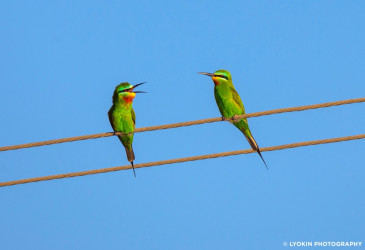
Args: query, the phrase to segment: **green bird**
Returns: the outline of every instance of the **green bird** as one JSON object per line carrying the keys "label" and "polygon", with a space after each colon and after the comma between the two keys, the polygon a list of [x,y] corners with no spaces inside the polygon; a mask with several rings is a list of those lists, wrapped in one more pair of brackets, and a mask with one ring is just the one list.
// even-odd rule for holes
{"label": "green bird", "polygon": [[124,134],[117,136],[125,148],[128,160],[131,164],[133,169],[134,175],[136,177],[133,161],[135,160],[135,156],[132,147],[135,124],[136,119],[134,110],[132,106],[133,100],[137,93],[146,93],[142,91],[133,91],[138,86],[144,84],[144,82],[137,84],[133,86],[127,82],[121,82],[115,89],[113,95],[113,104],[110,109],[108,113],[109,120],[114,132],[120,132]]}
{"label": "green bird", "polygon": [[258,145],[253,137],[248,125],[247,118],[236,119],[235,116],[245,114],[245,111],[243,103],[232,82],[232,78],[230,72],[226,70],[219,70],[213,73],[197,72],[211,77],[215,85],[214,90],[215,99],[220,112],[224,119],[232,117],[235,119],[231,121],[244,135],[248,141],[253,150],[257,152],[263,161],[267,169],[266,163],[262,156]]}

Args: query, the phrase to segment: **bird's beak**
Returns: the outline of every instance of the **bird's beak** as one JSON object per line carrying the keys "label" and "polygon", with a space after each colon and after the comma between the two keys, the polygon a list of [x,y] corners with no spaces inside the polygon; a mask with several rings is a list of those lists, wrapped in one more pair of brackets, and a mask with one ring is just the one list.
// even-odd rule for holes
{"label": "bird's beak", "polygon": [[128,89],[124,89],[124,90],[117,92],[120,93],[124,92],[137,93],[146,93],[148,92],[140,91],[133,91],[135,88],[147,82],[143,82],[138,84],[137,84]]}
{"label": "bird's beak", "polygon": [[199,72],[197,73],[205,75],[212,77],[215,75],[213,73]]}
{"label": "bird's beak", "polygon": [[140,91],[133,91],[135,88],[141,85],[146,83],[147,82],[144,82],[137,84],[133,86],[130,90],[130,92],[137,93],[146,93],[148,92]]}

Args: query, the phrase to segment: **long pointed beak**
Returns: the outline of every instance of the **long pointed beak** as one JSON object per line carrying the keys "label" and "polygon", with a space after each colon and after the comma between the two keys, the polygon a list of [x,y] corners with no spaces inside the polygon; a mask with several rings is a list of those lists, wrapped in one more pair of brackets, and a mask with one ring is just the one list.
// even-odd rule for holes
{"label": "long pointed beak", "polygon": [[135,88],[141,85],[146,83],[147,82],[143,82],[138,84],[137,84],[132,87],[130,91],[134,93],[146,93],[148,92],[140,91],[133,91]]}
{"label": "long pointed beak", "polygon": [[199,72],[197,73],[201,74],[206,75],[211,77],[215,75],[213,73]]}
{"label": "long pointed beak", "polygon": [[139,83],[133,86],[132,89],[133,89],[141,85],[147,83],[145,82],[141,82],[143,83]]}

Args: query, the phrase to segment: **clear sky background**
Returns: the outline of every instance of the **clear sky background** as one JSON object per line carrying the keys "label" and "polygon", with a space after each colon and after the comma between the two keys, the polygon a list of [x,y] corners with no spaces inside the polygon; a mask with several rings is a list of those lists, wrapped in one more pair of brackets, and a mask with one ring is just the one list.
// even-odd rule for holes
{"label": "clear sky background", "polygon": [[[114,87],[124,80],[134,84],[147,81],[140,89],[149,92],[137,96],[134,101],[138,127],[186,121],[220,116],[213,94],[213,83],[208,77],[197,74],[198,71],[212,72],[222,68],[231,71],[236,88],[249,112],[364,97],[365,87],[364,59],[365,55],[365,1],[295,1],[7,1],[0,5],[0,66],[1,146],[112,131],[107,116]],[[359,140],[262,153],[269,167],[267,171],[258,155],[253,154],[139,169],[135,179],[132,170],[0,188],[1,207],[0,249],[282,249],[284,241],[364,241],[365,141]],[[123,147],[116,137],[103,138],[0,153],[0,181],[4,181],[124,165],[128,164]],[[252,132],[261,147],[365,133],[364,103],[316,110],[268,116],[248,119]],[[134,148],[138,163],[250,148],[249,144],[238,130],[226,121],[176,129],[135,134]]]}

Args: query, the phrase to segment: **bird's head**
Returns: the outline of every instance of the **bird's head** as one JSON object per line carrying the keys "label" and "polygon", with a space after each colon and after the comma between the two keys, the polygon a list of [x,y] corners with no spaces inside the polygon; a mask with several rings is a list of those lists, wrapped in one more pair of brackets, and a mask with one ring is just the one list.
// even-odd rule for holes
{"label": "bird's head", "polygon": [[222,70],[218,70],[213,73],[199,72],[198,73],[209,76],[211,77],[213,81],[216,86],[222,83],[224,83],[231,82],[232,80],[230,72],[226,70],[220,69]]}
{"label": "bird's head", "polygon": [[113,97],[113,102],[120,101],[124,102],[131,103],[136,95],[136,93],[147,93],[143,91],[134,91],[135,88],[145,83],[145,82],[140,83],[133,86],[127,82],[123,82],[119,84],[115,89]]}

